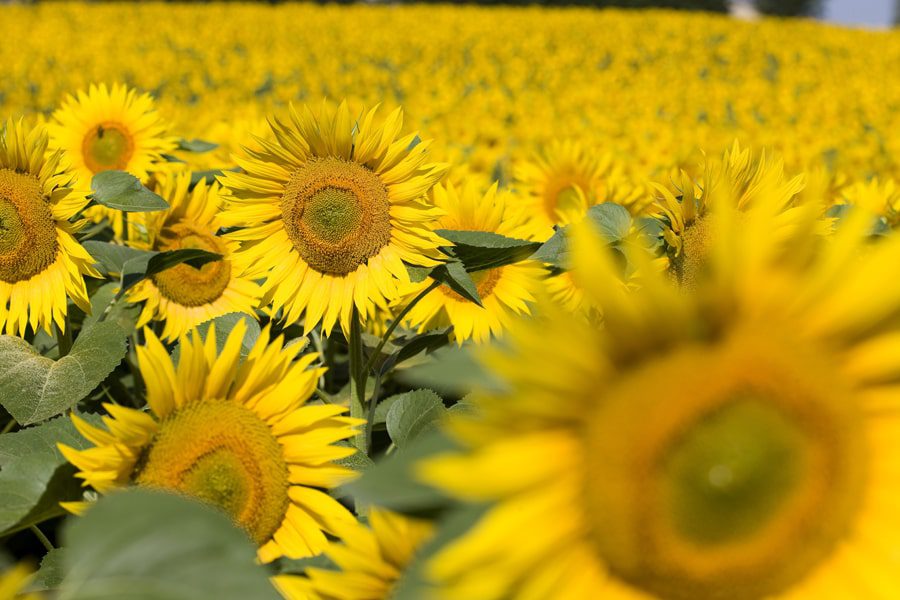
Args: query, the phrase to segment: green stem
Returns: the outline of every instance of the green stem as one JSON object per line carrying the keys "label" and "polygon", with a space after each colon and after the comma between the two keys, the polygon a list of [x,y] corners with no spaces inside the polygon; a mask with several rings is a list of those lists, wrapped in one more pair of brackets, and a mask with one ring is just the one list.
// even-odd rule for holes
{"label": "green stem", "polygon": [[30,525],[29,528],[32,532],[40,541],[47,551],[51,551],[55,549],[53,545],[43,532],[35,525]]}
{"label": "green stem", "polygon": [[55,325],[57,343],[59,358],[61,358],[69,353],[73,344],[72,337],[72,328],[67,314],[64,321],[64,327],[60,329],[59,325]]}
{"label": "green stem", "polygon": [[[367,376],[363,362],[362,331],[358,310],[354,307],[351,322],[349,341],[349,364],[351,389],[350,398],[350,409],[351,417],[365,419],[365,387]],[[365,444],[365,434],[361,430],[353,439],[352,443],[361,453],[368,453]]]}
{"label": "green stem", "polygon": [[0,435],[7,433],[13,429],[17,424],[17,421],[13,418],[10,419],[10,420],[4,427],[0,433]]}

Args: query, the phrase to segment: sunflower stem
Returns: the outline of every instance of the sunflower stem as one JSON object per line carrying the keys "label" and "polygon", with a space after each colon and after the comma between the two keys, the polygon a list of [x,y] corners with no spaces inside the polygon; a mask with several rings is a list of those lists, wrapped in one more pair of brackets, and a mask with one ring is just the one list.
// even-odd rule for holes
{"label": "sunflower stem", "polygon": [[32,532],[38,539],[48,552],[55,549],[53,545],[43,532],[35,525],[30,525],[29,528]]}
{"label": "sunflower stem", "polygon": [[70,351],[73,343],[72,336],[71,325],[69,321],[68,315],[66,315],[62,329],[57,323],[55,326],[59,358],[66,356]]}
{"label": "sunflower stem", "polygon": [[[358,310],[354,306],[351,322],[350,332],[348,341],[349,347],[349,362],[351,390],[350,399],[350,409],[351,417],[365,419],[365,387],[367,375],[363,361],[363,355],[361,325]],[[353,445],[362,453],[367,453],[365,433],[361,431],[353,437]]]}
{"label": "sunflower stem", "polygon": [[3,427],[2,431],[0,431],[0,435],[7,433],[13,429],[17,424],[17,421],[13,418],[11,418],[9,422]]}

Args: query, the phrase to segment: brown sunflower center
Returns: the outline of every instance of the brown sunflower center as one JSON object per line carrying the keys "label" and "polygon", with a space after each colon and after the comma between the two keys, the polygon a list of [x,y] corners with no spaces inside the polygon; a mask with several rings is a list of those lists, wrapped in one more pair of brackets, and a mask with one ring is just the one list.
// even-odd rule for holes
{"label": "brown sunflower center", "polygon": [[676,600],[752,600],[778,595],[810,574],[850,531],[865,487],[865,439],[861,415],[820,358],[788,344],[779,348],[755,343],[749,335],[729,344],[687,349],[653,362],[626,379],[599,403],[588,430],[589,479],[587,490],[594,545],[614,575],[655,597]]}
{"label": "brown sunflower center", "polygon": [[58,245],[55,221],[49,203],[45,200],[40,182],[33,175],[18,173],[9,169],[0,169],[0,280],[10,283],[26,280],[42,272],[57,260]]}
{"label": "brown sunflower center", "polygon": [[[483,300],[490,296],[500,279],[503,268],[499,267],[500,268],[486,269],[469,273],[476,286],[479,298]],[[470,302],[447,286],[441,286],[439,289],[447,296],[455,300],[462,302]]]}
{"label": "brown sunflower center", "polygon": [[322,273],[341,276],[353,272],[391,241],[390,204],[386,187],[377,175],[362,165],[329,157],[312,159],[294,173],[286,186],[282,199],[282,212],[285,229],[296,250],[310,267]]}
{"label": "brown sunflower center", "polygon": [[[162,295],[171,301],[184,306],[192,307],[205,305],[217,300],[228,286],[231,276],[231,266],[230,261],[224,259],[207,263],[198,268],[185,264],[180,264],[154,275],[152,279]],[[179,223],[161,230],[156,249],[163,251],[181,249],[200,249],[224,255],[228,252],[223,242],[209,232],[186,223]]]}
{"label": "brown sunflower center", "polygon": [[687,224],[682,234],[682,248],[679,254],[670,258],[670,266],[669,271],[675,281],[685,289],[690,290],[695,288],[698,280],[706,266],[713,235],[713,222],[711,216],[705,215]]}
{"label": "brown sunflower center", "polygon": [[249,409],[234,402],[219,400],[201,400],[187,403],[161,422],[159,431],[142,457],[134,478],[137,484],[180,492],[207,502],[225,511],[261,545],[272,537],[283,521],[289,502],[288,491],[289,487],[288,468],[283,456],[282,447],[265,422]]}
{"label": "brown sunflower center", "polygon": [[86,166],[94,173],[110,170],[125,170],[134,152],[134,140],[127,128],[117,122],[103,122],[90,130],[85,136],[82,143],[82,153]]}

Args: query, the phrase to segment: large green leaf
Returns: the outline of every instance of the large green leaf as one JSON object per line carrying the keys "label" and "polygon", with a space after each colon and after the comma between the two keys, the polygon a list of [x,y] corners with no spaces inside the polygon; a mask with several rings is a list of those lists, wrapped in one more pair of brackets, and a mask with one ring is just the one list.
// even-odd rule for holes
{"label": "large green leaf", "polygon": [[476,389],[495,391],[505,390],[505,384],[483,367],[475,357],[470,346],[448,346],[437,350],[427,356],[427,360],[399,371],[395,375],[397,379],[411,386],[432,388],[444,396],[463,396]]}
{"label": "large green leaf", "polygon": [[0,402],[19,423],[26,425],[38,422],[59,414],[73,407],[110,374],[126,353],[126,334],[117,323],[104,321],[83,329],[73,345],[69,354],[56,361],[42,355],[26,341],[14,336],[0,336]]}
{"label": "large green leaf", "polygon": [[218,144],[199,139],[195,139],[191,140],[181,139],[178,144],[178,149],[194,153],[205,153],[218,148]]}
{"label": "large green leaf", "polygon": [[65,566],[64,565],[66,550],[61,548],[55,548],[47,553],[41,561],[40,568],[36,574],[34,579],[28,587],[28,591],[38,591],[51,590],[57,588],[63,579]]}
{"label": "large green leaf", "polygon": [[4,535],[65,513],[59,505],[60,501],[80,500],[82,493],[80,482],[74,478],[75,468],[67,462],[57,448],[57,443],[63,443],[81,450],[90,444],[77,431],[69,418],[60,417],[17,432],[0,435],[0,534]]}
{"label": "large green leaf", "polygon": [[91,183],[93,200],[106,207],[129,212],[147,212],[165,210],[170,207],[165,200],[142,185],[138,179],[129,173],[121,171],[109,170],[95,174]]}
{"label": "large green leaf", "polygon": [[95,266],[100,269],[103,273],[116,275],[121,274],[126,263],[130,260],[145,257],[147,261],[156,253],[151,251],[141,250],[122,245],[92,240],[83,242],[83,246],[97,262]]}
{"label": "large green leaf", "polygon": [[472,272],[487,269],[500,267],[527,259],[541,246],[541,242],[534,242],[506,237],[492,232],[445,230],[441,229],[435,232],[455,245],[447,251],[465,264],[465,271]]}
{"label": "large green leaf", "polygon": [[436,267],[431,271],[430,276],[436,280],[442,282],[458,294],[482,307],[481,300],[474,282],[462,263],[457,260],[451,260]]}
{"label": "large green leaf", "polygon": [[83,517],[69,521],[62,534],[65,548],[66,574],[59,588],[57,600],[195,600],[199,598],[214,598],[218,600],[277,599],[278,595],[269,581],[266,569],[256,563],[256,546],[224,513],[181,496],[155,491],[133,489],[112,494],[100,500]]}
{"label": "large green leaf", "polygon": [[200,249],[178,249],[164,252],[147,252],[126,261],[123,266],[121,273],[121,280],[120,293],[123,293],[144,279],[180,264],[185,263],[197,269],[204,264],[223,258],[220,254],[215,253]]}
{"label": "large green leaf", "polygon": [[[584,218],[595,226],[596,230],[609,244],[613,245],[625,239],[631,229],[632,223],[631,216],[625,208],[617,204],[611,203],[604,203],[591,207]],[[533,254],[531,258],[562,269],[570,269],[570,255],[568,239],[570,232],[569,227],[564,227],[559,229]]]}
{"label": "large green leaf", "polygon": [[399,448],[405,448],[413,439],[434,428],[447,411],[440,396],[428,389],[421,389],[404,393],[391,402],[391,406],[385,418],[387,429],[393,443]]}

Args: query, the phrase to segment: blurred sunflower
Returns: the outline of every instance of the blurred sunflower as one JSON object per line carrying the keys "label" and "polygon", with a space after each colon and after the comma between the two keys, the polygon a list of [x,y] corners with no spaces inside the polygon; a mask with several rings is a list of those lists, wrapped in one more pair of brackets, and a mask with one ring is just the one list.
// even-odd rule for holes
{"label": "blurred sunflower", "polygon": [[141,327],[153,320],[165,321],[161,337],[165,340],[175,340],[200,323],[231,312],[240,312],[252,314],[260,296],[258,283],[234,273],[229,257],[237,250],[238,242],[216,235],[219,228],[218,216],[221,205],[219,184],[206,185],[202,183],[189,190],[191,178],[189,171],[174,175],[165,173],[158,182],[155,189],[169,204],[169,210],[134,214],[128,226],[134,226],[129,237],[129,245],[142,249],[164,251],[188,248],[201,249],[223,255],[223,259],[207,263],[198,269],[185,264],[177,265],[137,284],[129,293],[129,301],[136,303],[145,302],[136,327]]}
{"label": "blurred sunflower", "polygon": [[25,593],[23,591],[33,578],[33,573],[26,565],[19,564],[0,574],[0,600],[40,600],[41,596],[39,594]]}
{"label": "blurred sunflower", "polygon": [[286,575],[274,577],[275,585],[286,599],[293,600],[379,600],[391,597],[393,587],[413,558],[418,549],[432,534],[432,525],[425,521],[409,518],[373,507],[369,515],[369,527],[358,525],[342,532],[342,542],[330,542],[324,553],[341,570],[330,570],[318,568],[306,568],[305,577]]}
{"label": "blurred sunflower", "polygon": [[532,161],[519,163],[515,169],[515,179],[524,196],[522,205],[529,217],[529,221],[534,239],[545,240],[551,236],[555,225],[566,225],[581,220],[591,206],[604,202],[614,202],[626,206],[634,214],[639,214],[650,201],[645,193],[626,182],[619,169],[608,155],[590,150],[575,142],[568,140],[550,142]]}
{"label": "blurred sunflower", "polygon": [[298,322],[304,312],[307,333],[320,322],[327,333],[338,321],[345,332],[349,331],[354,306],[363,320],[378,307],[384,308],[398,295],[398,286],[410,282],[404,262],[425,267],[439,264],[441,239],[428,227],[440,212],[427,204],[425,194],[442,176],[445,166],[426,162],[428,142],[415,143],[415,133],[399,138],[403,113],[397,108],[381,126],[374,123],[376,109],[369,110],[356,126],[344,102],[336,110],[325,103],[317,116],[306,107],[301,115],[292,106],[287,124],[273,118],[271,125],[277,141],[257,140],[263,151],[248,151],[249,158],[234,157],[245,172],[227,173],[220,179],[232,194],[222,218],[223,224],[244,228],[228,235],[242,244],[234,259],[244,276],[265,279],[263,301],[276,311],[283,310],[283,319],[290,323]]}
{"label": "blurred sunflower", "polygon": [[[146,184],[151,172],[157,170],[164,161],[162,154],[174,150],[178,144],[176,138],[167,135],[168,125],[156,111],[152,97],[120,84],[113,84],[110,89],[103,83],[89,86],[87,93],[80,91],[75,96],[69,95],[53,114],[53,121],[48,125],[52,148],[64,150],[66,159],[76,172],[83,186],[89,187],[94,174],[108,170],[127,171]],[[109,220],[118,239],[124,234],[124,212],[101,206],[93,206],[84,213],[87,217],[97,222],[105,218]]]}
{"label": "blurred sunflower", "polygon": [[72,189],[73,174],[60,166],[61,152],[47,153],[48,137],[42,125],[27,132],[22,122],[9,120],[0,136],[0,322],[7,334],[24,335],[29,324],[33,330],[43,329],[49,332],[53,323],[62,330],[66,328],[67,302],[68,297],[85,312],[91,311],[83,276],[100,276],[92,267],[94,260],[74,237],[78,225],[69,222],[88,202],[86,193]]}
{"label": "blurred sunflower", "polygon": [[648,268],[637,291],[627,292],[615,284],[619,268],[589,231],[582,231],[573,244],[575,270],[592,274],[587,290],[603,308],[606,325],[594,328],[561,311],[512,331],[514,352],[495,351],[490,364],[508,382],[508,391],[477,398],[480,419],[458,419],[451,428],[465,450],[430,458],[419,467],[422,479],[466,501],[492,503],[492,508],[472,530],[443,549],[429,565],[430,575],[445,589],[445,597],[476,600],[520,598],[588,598],[696,600],[891,598],[900,596],[900,523],[895,516],[900,494],[900,321],[900,282],[889,274],[900,259],[900,238],[868,242],[869,217],[857,210],[830,239],[815,234],[815,217],[808,214],[790,236],[770,236],[772,220],[783,209],[779,195],[771,193],[740,214],[729,199],[708,215],[719,234],[708,247],[708,265],[689,294],[662,275],[652,276],[643,251],[631,257]]}
{"label": "blurred sunflower", "polygon": [[[469,339],[482,343],[502,334],[516,317],[530,314],[529,304],[535,301],[534,295],[542,285],[546,272],[539,262],[525,261],[515,264],[471,273],[484,307],[479,306],[444,286],[431,291],[408,312],[407,319],[421,331],[445,327],[452,325],[455,339],[460,344]],[[433,191],[434,205],[444,213],[436,222],[435,227],[449,230],[484,231],[520,239],[530,239],[530,229],[523,224],[523,217],[508,203],[506,195],[497,193],[496,183],[483,195],[472,185],[467,185],[460,190],[450,183],[445,187],[439,184]],[[403,305],[428,287],[429,280],[409,285],[396,306]]]}
{"label": "blurred sunflower", "polygon": [[[228,513],[259,544],[259,560],[267,563],[281,556],[300,557],[318,554],[327,546],[326,534],[334,534],[356,519],[325,491],[351,478],[354,472],[333,463],[356,452],[353,448],[333,444],[352,436],[360,420],[340,415],[348,409],[334,405],[305,406],[323,369],[307,369],[318,357],[313,353],[297,358],[301,344],[284,347],[279,339],[270,343],[268,327],[264,330],[243,362],[240,357],[246,325],[241,320],[229,335],[221,353],[217,353],[214,325],[204,342],[197,333],[182,338],[180,359],[176,368],[164,346],[152,332],[146,329],[147,345],[137,348],[139,365],[146,384],[150,413],[112,404],[104,405],[110,416],[103,419],[107,429],[95,427],[73,414],[74,425],[95,447],[80,451],[60,444],[63,455],[80,470],[77,475],[101,494],[131,484],[177,491],[213,504]],[[76,513],[84,508],[84,503],[67,504]]]}

